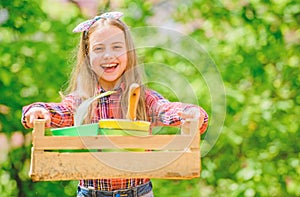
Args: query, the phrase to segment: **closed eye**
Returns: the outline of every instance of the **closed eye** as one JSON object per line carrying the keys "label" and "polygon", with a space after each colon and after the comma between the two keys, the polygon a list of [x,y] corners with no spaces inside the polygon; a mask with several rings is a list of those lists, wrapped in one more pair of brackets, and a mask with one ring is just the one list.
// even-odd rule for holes
{"label": "closed eye", "polygon": [[96,47],[92,50],[97,51],[103,51],[105,49],[102,47]]}
{"label": "closed eye", "polygon": [[105,50],[105,46],[102,44],[95,44],[92,48],[93,51],[98,52],[103,52]]}
{"label": "closed eye", "polygon": [[124,47],[121,45],[115,45],[114,44],[113,49],[122,49]]}

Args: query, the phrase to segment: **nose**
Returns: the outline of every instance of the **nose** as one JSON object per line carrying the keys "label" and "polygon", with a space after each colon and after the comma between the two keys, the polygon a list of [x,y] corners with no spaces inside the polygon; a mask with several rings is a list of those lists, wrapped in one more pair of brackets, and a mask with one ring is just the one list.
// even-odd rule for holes
{"label": "nose", "polygon": [[110,50],[106,50],[104,54],[103,55],[104,60],[105,59],[109,59],[113,58],[113,54]]}

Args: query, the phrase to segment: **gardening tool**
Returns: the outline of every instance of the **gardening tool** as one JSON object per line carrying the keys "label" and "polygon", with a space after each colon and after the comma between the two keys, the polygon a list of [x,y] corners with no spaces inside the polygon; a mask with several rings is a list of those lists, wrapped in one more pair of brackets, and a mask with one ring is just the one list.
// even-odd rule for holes
{"label": "gardening tool", "polygon": [[134,83],[130,86],[129,90],[128,103],[128,108],[126,116],[126,119],[101,119],[99,122],[99,126],[101,131],[106,131],[104,130],[109,129],[106,133],[110,132],[110,133],[114,130],[123,130],[128,132],[133,131],[145,131],[145,135],[147,131],[148,133],[150,126],[150,122],[146,121],[144,121],[136,120],[136,115],[138,103],[140,96],[140,87],[138,84]]}

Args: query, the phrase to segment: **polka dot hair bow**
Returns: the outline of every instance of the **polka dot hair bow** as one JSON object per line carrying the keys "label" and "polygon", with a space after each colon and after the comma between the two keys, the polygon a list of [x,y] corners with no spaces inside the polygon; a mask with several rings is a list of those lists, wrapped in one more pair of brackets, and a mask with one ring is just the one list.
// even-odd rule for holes
{"label": "polka dot hair bow", "polygon": [[87,20],[81,23],[74,28],[73,31],[75,33],[81,32],[88,31],[93,24],[98,20],[102,18],[109,19],[118,19],[122,17],[123,15],[123,13],[119,12],[107,12],[99,16],[95,16],[93,19]]}

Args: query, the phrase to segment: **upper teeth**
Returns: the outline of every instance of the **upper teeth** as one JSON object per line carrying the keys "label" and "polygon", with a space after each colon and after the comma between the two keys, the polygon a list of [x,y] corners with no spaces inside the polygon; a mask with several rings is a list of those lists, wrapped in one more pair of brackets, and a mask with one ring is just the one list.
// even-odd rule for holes
{"label": "upper teeth", "polygon": [[102,67],[107,67],[105,68],[109,67],[113,67],[117,65],[118,64],[103,64]]}

